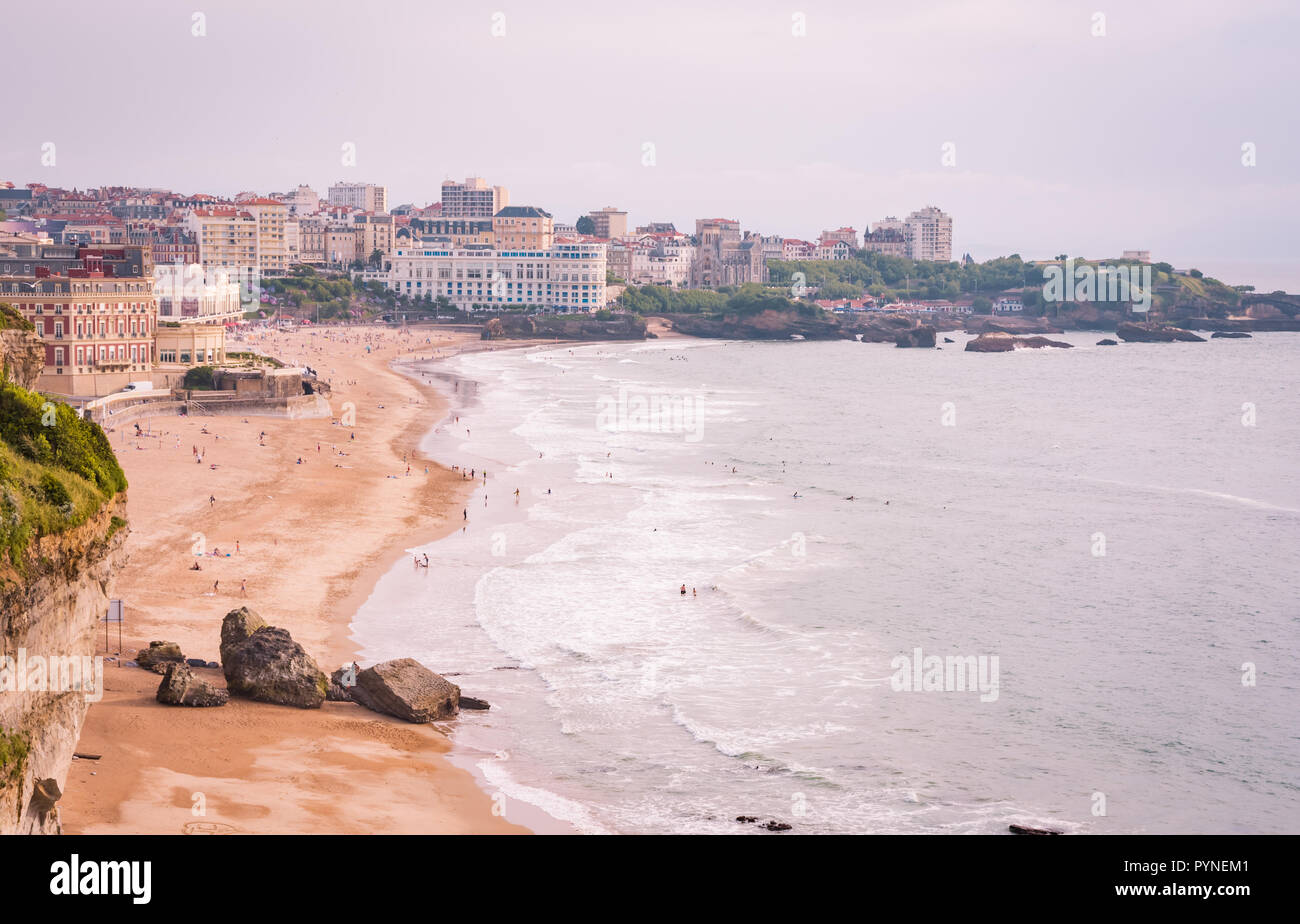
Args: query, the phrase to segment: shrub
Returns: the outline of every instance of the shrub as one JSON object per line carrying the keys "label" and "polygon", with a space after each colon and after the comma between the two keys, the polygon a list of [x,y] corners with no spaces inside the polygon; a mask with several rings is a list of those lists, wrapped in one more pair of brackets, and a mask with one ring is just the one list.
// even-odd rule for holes
{"label": "shrub", "polygon": [[41,476],[39,485],[42,497],[46,502],[56,507],[62,508],[70,503],[71,499],[66,487],[61,480],[52,474],[47,473]]}

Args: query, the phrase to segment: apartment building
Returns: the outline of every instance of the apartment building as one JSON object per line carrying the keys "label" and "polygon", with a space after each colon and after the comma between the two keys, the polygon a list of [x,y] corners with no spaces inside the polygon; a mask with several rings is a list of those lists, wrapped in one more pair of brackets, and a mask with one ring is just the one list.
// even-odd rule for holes
{"label": "apartment building", "polygon": [[509,197],[507,189],[502,186],[489,186],[484,179],[477,177],[468,177],[463,184],[447,180],[442,184],[439,217],[447,219],[491,219],[500,211],[509,206]]}
{"label": "apartment building", "polygon": [[245,272],[258,265],[258,222],[255,216],[247,210],[228,206],[190,209],[185,218],[185,226],[195,238],[198,248],[198,262],[207,269],[217,268]]}
{"label": "apartment building", "polygon": [[360,214],[353,216],[353,232],[356,238],[354,250],[357,255],[356,259],[369,263],[373,254],[377,251],[386,257],[395,247],[395,224],[392,216],[385,214]]}
{"label": "apartment building", "polygon": [[613,240],[621,239],[627,235],[627,212],[608,206],[599,210],[588,213],[588,217],[592,220],[594,227],[593,236]]}
{"label": "apartment building", "polygon": [[605,306],[606,255],[604,242],[566,239],[544,249],[493,248],[483,245],[456,245],[447,238],[427,238],[394,249],[388,279],[388,289],[416,299],[448,298],[458,309],[470,310],[477,306],[493,308],[536,306],[555,311],[595,311]]}
{"label": "apartment building", "polygon": [[238,203],[254,217],[257,223],[257,266],[264,275],[283,275],[289,269],[286,225],[288,218],[288,207],[285,203],[269,198],[253,198]]}
{"label": "apartment building", "polygon": [[155,361],[154,348],[157,314],[146,248],[135,246],[96,247],[42,243],[33,236],[20,236],[0,241],[0,299],[10,303],[34,324],[37,336],[45,343],[45,366],[36,386],[40,391],[67,396],[93,396],[107,394],[150,372]]}
{"label": "apartment building", "polygon": [[842,241],[847,244],[850,250],[855,250],[859,249],[858,239],[856,229],[849,227],[842,227],[835,230],[824,230],[819,239],[819,244],[825,244],[829,242]]}
{"label": "apartment building", "polygon": [[496,213],[492,218],[493,232],[496,246],[500,249],[540,251],[549,249],[554,241],[554,227],[552,214],[540,208],[529,206],[507,206]]}
{"label": "apartment building", "polygon": [[952,260],[952,218],[936,207],[928,206],[910,214],[906,221],[906,233],[910,257],[915,260],[940,261],[947,262]]}
{"label": "apartment building", "polygon": [[783,242],[781,259],[788,261],[803,261],[815,259],[817,246],[810,242],[802,240],[786,238]]}
{"label": "apartment building", "polygon": [[385,186],[362,183],[345,183],[341,181],[328,188],[328,201],[331,206],[341,206],[365,212],[387,212],[387,191]]}
{"label": "apartment building", "polygon": [[905,230],[883,227],[864,235],[862,249],[868,252],[878,253],[889,256],[908,257],[908,244]]}

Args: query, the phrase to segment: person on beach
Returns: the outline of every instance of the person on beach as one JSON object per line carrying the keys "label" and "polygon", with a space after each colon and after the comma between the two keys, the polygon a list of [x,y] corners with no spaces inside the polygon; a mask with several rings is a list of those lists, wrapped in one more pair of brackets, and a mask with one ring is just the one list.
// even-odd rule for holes
{"label": "person on beach", "polygon": [[218,591],[219,585],[219,581],[214,579],[213,590],[213,594],[216,595]]}
{"label": "person on beach", "polygon": [[210,504],[210,508],[215,506],[215,496],[211,494],[209,500]]}
{"label": "person on beach", "polygon": [[423,563],[424,567],[429,568],[429,559],[427,553],[424,553],[423,558]]}
{"label": "person on beach", "polygon": [[685,596],[687,592],[685,584],[682,584],[680,590],[680,595]]}
{"label": "person on beach", "polygon": [[246,590],[246,579],[241,581],[240,596],[247,597]]}

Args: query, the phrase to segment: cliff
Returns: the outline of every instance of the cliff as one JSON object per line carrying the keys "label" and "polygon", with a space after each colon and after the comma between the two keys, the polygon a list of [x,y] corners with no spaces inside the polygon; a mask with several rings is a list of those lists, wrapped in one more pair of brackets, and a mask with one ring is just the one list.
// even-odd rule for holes
{"label": "cliff", "polygon": [[0,834],[59,831],[57,805],[89,702],[102,696],[102,663],[95,660],[97,633],[107,609],[112,575],[122,562],[126,480],[101,429],[64,405],[57,405],[16,385],[0,382]]}
{"label": "cliff", "polygon": [[[17,567],[6,561],[0,574],[0,698],[0,833],[59,833],[60,825],[57,806],[89,704],[102,696],[102,660],[96,670],[94,655],[100,646],[113,575],[124,562],[123,544],[128,530],[120,527],[126,497],[120,494],[79,527],[34,540]],[[46,660],[38,671],[37,658]]]}
{"label": "cliff", "polygon": [[7,303],[0,303],[0,383],[11,381],[25,388],[32,387],[43,370],[44,348],[34,332],[33,326],[15,309]]}

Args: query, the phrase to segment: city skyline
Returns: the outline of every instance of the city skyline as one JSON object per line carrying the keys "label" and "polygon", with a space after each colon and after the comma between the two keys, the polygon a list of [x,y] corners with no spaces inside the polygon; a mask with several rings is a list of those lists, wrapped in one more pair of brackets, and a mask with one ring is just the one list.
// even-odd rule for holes
{"label": "city skyline", "polygon": [[[1297,32],[1297,13],[1278,2],[1224,10],[1208,3],[1111,11],[1099,25],[1092,10],[1074,2],[1035,6],[1008,1],[971,8],[941,3],[869,12],[828,3],[796,11],[766,3],[721,13],[672,6],[611,12],[580,3],[564,16],[474,4],[437,11],[397,3],[381,22],[291,3],[273,12],[243,2],[207,3],[197,12],[149,2],[124,10],[77,11],[93,27],[65,36],[73,56],[122,43],[121,77],[151,86],[144,130],[101,103],[76,114],[84,77],[54,69],[14,105],[0,167],[4,179],[71,187],[129,184],[226,195],[352,182],[385,184],[391,204],[436,202],[442,181],[478,175],[510,188],[512,204],[541,206],[566,222],[610,203],[629,213],[629,225],[723,215],[761,233],[813,240],[825,228],[856,227],[933,203],[957,217],[953,255],[1047,257],[1063,252],[1099,259],[1130,248],[1240,284],[1300,289],[1287,235],[1300,195],[1295,126],[1279,116],[1295,68],[1284,49]],[[17,35],[62,28],[64,3],[7,13]],[[40,43],[14,43],[9,62],[19,70],[40,68]],[[1190,35],[1219,67],[1182,70]],[[228,69],[226,62],[252,53],[260,66]],[[54,143],[54,166],[41,165],[46,143]],[[344,145],[354,145],[355,166],[343,166]]]}

